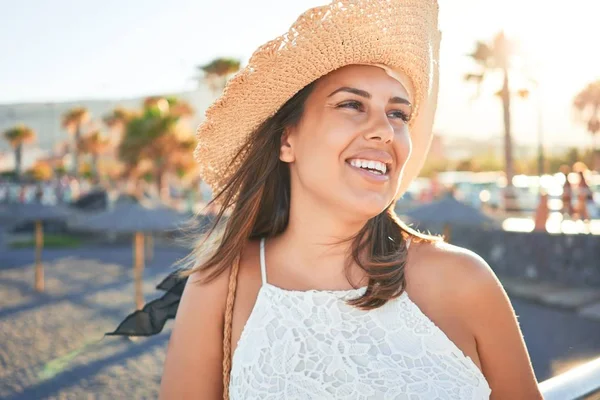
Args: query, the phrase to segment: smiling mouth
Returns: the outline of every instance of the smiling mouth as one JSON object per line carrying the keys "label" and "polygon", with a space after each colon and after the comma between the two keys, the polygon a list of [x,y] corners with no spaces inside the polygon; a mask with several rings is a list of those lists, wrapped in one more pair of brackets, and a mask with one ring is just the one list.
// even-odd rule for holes
{"label": "smiling mouth", "polygon": [[350,166],[355,168],[363,170],[372,174],[376,176],[384,176],[389,175],[390,165],[379,161],[360,159],[350,159],[346,161]]}

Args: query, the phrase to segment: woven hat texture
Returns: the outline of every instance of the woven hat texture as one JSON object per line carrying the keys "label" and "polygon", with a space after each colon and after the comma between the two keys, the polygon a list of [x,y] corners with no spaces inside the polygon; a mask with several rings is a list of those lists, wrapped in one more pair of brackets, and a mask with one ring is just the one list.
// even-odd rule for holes
{"label": "woven hat texture", "polygon": [[344,66],[354,64],[383,64],[394,70],[400,70],[411,79],[413,90],[413,117],[409,125],[413,146],[412,152],[405,168],[399,194],[403,193],[421,169],[431,142],[433,118],[437,102],[439,45],[441,35],[438,29],[438,5],[436,0],[344,0],[307,10],[292,25],[286,33],[262,45],[254,52],[249,61],[227,84],[222,94],[206,111],[204,120],[197,129],[198,144],[194,155],[199,164],[201,177],[212,189],[217,194],[241,163],[233,158],[252,132],[275,113],[302,88],[321,77]]}

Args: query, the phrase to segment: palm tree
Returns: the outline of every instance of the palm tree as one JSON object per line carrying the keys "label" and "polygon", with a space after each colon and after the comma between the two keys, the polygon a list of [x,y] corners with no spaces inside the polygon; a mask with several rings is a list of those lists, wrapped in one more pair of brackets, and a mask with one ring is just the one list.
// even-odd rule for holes
{"label": "palm tree", "polygon": [[51,179],[54,173],[53,169],[48,162],[42,162],[37,162],[28,172],[31,177],[37,181],[47,181]]}
{"label": "palm tree", "polygon": [[169,163],[180,179],[191,177],[197,173],[197,163],[196,163],[193,155],[193,151],[196,145],[196,139],[192,136],[190,137],[178,138],[175,144],[174,149],[170,156]]}
{"label": "palm tree", "polygon": [[217,58],[209,63],[198,67],[198,68],[203,74],[203,78],[215,95],[224,89],[227,81],[232,75],[239,71],[241,62],[237,59],[233,58]]}
{"label": "palm tree", "polygon": [[498,93],[502,101],[503,109],[504,131],[504,147],[505,169],[508,193],[512,190],[512,180],[514,175],[513,146],[511,132],[510,91],[509,78],[509,72],[511,65],[511,61],[516,54],[516,48],[515,44],[508,40],[502,31],[494,37],[491,43],[485,43],[480,41],[476,42],[475,51],[469,55],[479,67],[479,71],[465,75],[465,80],[470,81],[475,81],[478,85],[478,93],[482,82],[491,72],[500,71],[503,77],[503,83],[502,87]]}
{"label": "palm tree", "polygon": [[126,123],[135,113],[134,111],[126,109],[122,107],[116,107],[108,114],[103,117],[105,124],[111,128],[116,127],[123,127]]}
{"label": "palm tree", "polygon": [[186,131],[179,122],[193,113],[193,109],[185,102],[172,97],[150,97],[145,100],[143,113],[133,118],[127,123],[124,136],[119,148],[119,158],[126,165],[126,170],[131,177],[141,164],[151,162],[152,167],[150,172],[161,196],[167,197],[168,192],[165,187],[166,179],[166,174],[174,169],[173,160],[179,155],[182,144],[182,134]]}
{"label": "palm tree", "polygon": [[23,145],[34,141],[36,137],[35,131],[23,124],[19,124],[9,129],[4,132],[4,137],[9,143],[14,150],[15,160],[15,173],[19,180],[22,176],[22,159]]}
{"label": "palm tree", "polygon": [[180,119],[184,119],[193,116],[195,113],[195,111],[191,105],[187,102],[183,100],[177,98],[173,96],[169,96],[165,98],[169,104],[169,113],[179,118]]}
{"label": "palm tree", "polygon": [[98,159],[99,155],[103,153],[108,147],[109,143],[107,139],[102,135],[100,131],[96,130],[89,133],[85,136],[81,138],[80,145],[80,152],[90,155],[92,160],[92,173],[95,178],[98,178],[99,173],[98,164]]}
{"label": "palm tree", "polygon": [[578,93],[573,102],[575,109],[579,112],[581,120],[587,125],[587,129],[592,137],[592,158],[598,150],[598,139],[600,131],[600,79],[587,85],[582,91]]}
{"label": "palm tree", "polygon": [[108,146],[107,151],[112,159],[111,166],[107,169],[107,173],[110,178],[117,181],[121,184],[129,178],[130,178],[133,168],[130,166],[125,165],[118,160],[118,153],[127,124],[139,114],[135,111],[118,106],[109,113],[103,116],[102,120],[109,129],[110,134],[108,140],[109,145]]}
{"label": "palm tree", "polygon": [[136,116],[136,111],[126,109],[122,107],[117,107],[108,114],[103,117],[103,121],[108,128],[119,137],[117,141],[110,141],[118,143],[120,140],[126,125],[130,120]]}
{"label": "palm tree", "polygon": [[78,176],[79,171],[79,161],[80,143],[83,125],[89,121],[90,115],[87,109],[83,107],[74,107],[66,112],[63,116],[62,121],[62,126],[70,133],[74,135],[75,144],[73,147],[73,166],[72,168],[74,176]]}

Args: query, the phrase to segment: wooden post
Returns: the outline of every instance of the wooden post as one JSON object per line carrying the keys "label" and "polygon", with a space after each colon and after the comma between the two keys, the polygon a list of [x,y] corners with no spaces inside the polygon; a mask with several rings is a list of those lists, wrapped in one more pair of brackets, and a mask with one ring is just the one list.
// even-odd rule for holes
{"label": "wooden post", "polygon": [[448,243],[450,243],[451,237],[451,229],[450,224],[444,224],[443,232],[444,240]]}
{"label": "wooden post", "polygon": [[41,260],[41,255],[43,244],[43,228],[42,221],[35,221],[35,282],[34,286],[36,291],[43,292],[45,288],[44,279],[44,273],[43,266]]}
{"label": "wooden post", "polygon": [[154,234],[150,233],[146,236],[146,241],[147,257],[148,261],[152,261],[153,260],[154,248],[154,244],[153,235]]}
{"label": "wooden post", "polygon": [[135,235],[134,245],[135,251],[134,277],[135,293],[135,300],[136,306],[138,310],[142,309],[144,305],[143,284],[144,256],[144,234],[141,232],[136,232]]}

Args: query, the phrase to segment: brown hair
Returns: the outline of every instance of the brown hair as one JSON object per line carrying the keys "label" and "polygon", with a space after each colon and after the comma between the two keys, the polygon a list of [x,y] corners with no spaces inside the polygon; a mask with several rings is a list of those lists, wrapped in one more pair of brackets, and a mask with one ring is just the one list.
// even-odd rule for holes
{"label": "brown hair", "polygon": [[[276,236],[284,231],[288,224],[290,208],[290,177],[289,166],[278,158],[283,130],[298,124],[303,114],[305,101],[314,89],[316,81],[302,89],[283,105],[275,115],[268,119],[254,131],[238,152],[230,165],[237,169],[224,187],[207,205],[220,204],[220,208],[208,232],[203,234],[200,242],[186,259],[193,264],[193,268],[183,271],[182,276],[188,276],[198,270],[210,270],[204,281],[209,282],[225,271],[241,252],[247,240]],[[342,242],[352,240],[351,257],[347,259],[346,272],[353,259],[369,276],[367,291],[361,297],[350,300],[347,303],[363,309],[374,309],[401,295],[407,285],[404,272],[407,254],[406,238],[412,237],[418,241],[434,242],[441,238],[422,234],[412,229],[398,219],[394,211],[392,203],[385,211],[370,219],[358,233]],[[225,215],[230,209],[230,216]],[[368,256],[364,258],[365,249]]]}

